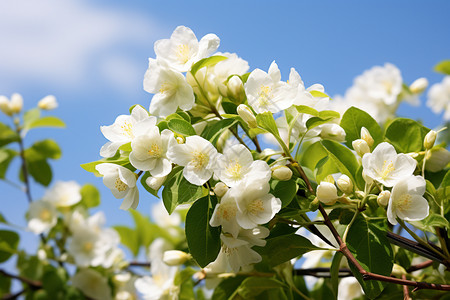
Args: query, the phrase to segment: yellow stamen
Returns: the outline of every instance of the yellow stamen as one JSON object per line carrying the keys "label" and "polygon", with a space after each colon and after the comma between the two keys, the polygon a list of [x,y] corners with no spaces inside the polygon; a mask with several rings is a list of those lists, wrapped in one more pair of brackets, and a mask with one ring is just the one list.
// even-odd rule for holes
{"label": "yellow stamen", "polygon": [[255,215],[256,215],[264,211],[263,203],[262,200],[258,199],[251,201],[247,207],[248,210],[250,214]]}
{"label": "yellow stamen", "polygon": [[387,161],[384,161],[381,172],[381,177],[382,179],[386,179],[390,174],[392,172],[395,170],[392,160],[391,162],[390,160],[388,164]]}
{"label": "yellow stamen", "polygon": [[195,151],[191,154],[193,154],[192,165],[193,163],[194,168],[198,170],[204,168],[208,164],[209,160],[209,156],[206,154],[202,152],[198,151]]}
{"label": "yellow stamen", "polygon": [[400,196],[398,200],[396,201],[395,201],[394,205],[396,209],[402,211],[402,212],[409,209],[411,205],[411,195],[409,194],[405,194],[401,196]]}
{"label": "yellow stamen", "polygon": [[122,130],[122,134],[131,138],[134,138],[134,135],[132,131],[133,127],[133,125],[129,122],[126,121],[120,126]]}
{"label": "yellow stamen", "polygon": [[230,165],[231,166],[227,168],[227,171],[230,175],[231,173],[231,177],[236,180],[241,178],[241,172],[242,166],[237,162],[233,161]]}
{"label": "yellow stamen", "polygon": [[115,188],[120,192],[124,191],[126,190],[128,186],[122,181],[121,181],[119,177],[118,177],[115,182]]}
{"label": "yellow stamen", "polygon": [[261,107],[262,106],[268,106],[272,97],[273,97],[272,93],[272,89],[271,87],[262,85],[260,88],[260,91],[258,95],[258,101]]}
{"label": "yellow stamen", "polygon": [[51,214],[50,210],[46,209],[45,209],[41,210],[41,211],[39,215],[40,219],[44,221],[49,221],[51,218]]}
{"label": "yellow stamen", "polygon": [[160,158],[162,155],[162,149],[156,144],[152,144],[151,148],[148,150],[148,154],[153,158]]}
{"label": "yellow stamen", "polygon": [[84,243],[82,248],[84,252],[90,252],[94,247],[93,243],[91,242],[86,242]]}
{"label": "yellow stamen", "polygon": [[184,64],[189,60],[190,51],[189,46],[185,44],[180,44],[182,45],[177,45],[177,50],[176,55],[179,61]]}

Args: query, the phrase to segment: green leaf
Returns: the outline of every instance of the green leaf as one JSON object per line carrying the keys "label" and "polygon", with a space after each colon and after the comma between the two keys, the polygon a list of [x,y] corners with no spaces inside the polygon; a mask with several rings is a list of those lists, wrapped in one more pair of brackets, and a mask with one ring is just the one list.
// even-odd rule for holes
{"label": "green leaf", "polygon": [[331,280],[331,284],[334,296],[337,297],[338,293],[339,278],[339,274],[340,264],[343,257],[343,254],[340,252],[336,252],[333,258],[330,270]]}
{"label": "green leaf", "polygon": [[191,67],[191,71],[190,72],[194,77],[198,70],[204,67],[209,67],[213,66],[219,62],[227,59],[227,57],[223,56],[215,55],[217,56],[213,56],[206,58],[202,59],[197,62]]}
{"label": "green leaf", "polygon": [[420,221],[409,221],[412,225],[423,231],[432,232],[430,233],[435,233],[434,227],[450,228],[448,227],[450,227],[449,221],[444,217],[440,215],[435,213],[430,210],[429,215],[424,219]]}
{"label": "green leaf", "polygon": [[[7,294],[9,294],[11,286],[11,278],[3,275],[0,272],[0,299]],[[4,297],[3,299],[5,299]]]}
{"label": "green leaf", "polygon": [[328,152],[329,156],[340,172],[345,175],[349,176],[353,183],[355,183],[355,179],[354,175],[357,171],[359,167],[359,164],[355,156],[349,149],[337,142],[330,140],[322,140],[321,143],[326,151]]}
{"label": "green leaf", "polygon": [[450,75],[450,60],[445,60],[440,62],[434,67],[434,71],[448,75]]}
{"label": "green leaf", "polygon": [[389,141],[396,148],[398,152],[406,153],[413,152],[420,152],[423,148],[423,143],[425,136],[430,130],[417,122],[413,120],[404,118],[397,118],[390,123],[386,130],[385,136]]}
{"label": "green leaf", "polygon": [[5,124],[0,122],[0,147],[1,147],[10,143],[19,141],[19,137],[17,133],[11,129],[8,125]]}
{"label": "green leaf", "polygon": [[226,114],[232,114],[236,115],[237,113],[237,105],[235,103],[228,101],[222,101],[221,103],[222,107],[224,110]]}
{"label": "green leaf", "polygon": [[66,126],[64,122],[60,119],[56,117],[52,116],[47,116],[35,120],[29,123],[25,128],[28,129],[36,128],[41,127],[50,127],[65,128]]}
{"label": "green leaf", "polygon": [[42,278],[42,282],[43,288],[47,293],[50,298],[56,299],[58,295],[64,288],[67,280],[66,276],[65,269],[61,267],[56,269],[50,265],[47,265]]}
{"label": "green leaf", "polygon": [[294,198],[296,194],[298,188],[297,185],[293,179],[286,181],[273,180],[269,183],[271,188],[270,193],[281,200],[282,204],[282,208],[287,206]]}
{"label": "green leaf", "polygon": [[211,124],[207,125],[203,131],[201,135],[205,139],[210,141],[214,146],[216,145],[217,141],[223,132],[227,130],[234,125],[237,124],[238,121],[231,119],[224,119]]}
{"label": "green leaf", "polygon": [[309,130],[323,124],[328,123],[329,123],[330,120],[334,118],[327,118],[323,119],[320,117],[312,117],[307,120],[306,125],[307,129]]}
{"label": "green leaf", "polygon": [[[358,215],[348,232],[347,243],[349,249],[360,264],[367,271],[382,275],[389,276],[392,270],[393,264],[393,256],[392,249],[389,242],[386,237],[386,233],[378,227],[370,222],[361,215]],[[373,280],[365,281],[362,276],[353,264],[349,263],[352,272],[363,288],[366,295],[372,299],[378,296],[383,290],[387,283]]]}
{"label": "green leaf", "polygon": [[125,166],[130,164],[129,161],[129,156],[127,155],[120,155],[118,152],[114,157],[108,158],[104,158],[100,160],[88,163],[82,164],[80,166],[87,171],[90,172],[94,173],[95,176],[99,177],[103,176],[94,168],[99,164],[104,163],[113,163],[121,166]]}
{"label": "green leaf", "polygon": [[319,116],[319,112],[313,108],[305,105],[298,105],[300,106],[295,106],[295,107],[299,113],[308,114],[317,117]]}
{"label": "green leaf", "polygon": [[310,94],[314,97],[324,98],[323,97],[329,98],[330,97],[326,94],[322,92],[314,90],[313,90],[309,92],[311,93]]}
{"label": "green leaf", "polygon": [[15,232],[7,230],[0,230],[0,263],[7,261],[14,253],[16,253],[17,248],[19,241],[19,235]]}
{"label": "green leaf", "polygon": [[113,227],[118,233],[120,237],[121,243],[122,244],[128,248],[135,257],[138,255],[139,249],[140,247],[137,233],[135,230],[125,226],[113,226]]}
{"label": "green leaf", "polygon": [[220,227],[211,227],[209,223],[212,213],[213,208],[217,201],[215,197],[205,196],[194,203],[189,210],[186,217],[186,226],[185,224],[186,237],[190,253],[197,262],[202,268],[204,267],[216,259],[221,247],[220,236]]}
{"label": "green leaf", "polygon": [[41,115],[41,110],[38,108],[34,108],[25,112],[24,115],[23,120],[24,118],[24,127],[28,127],[31,123],[39,119]]}
{"label": "green leaf", "polygon": [[287,286],[284,283],[278,280],[273,278],[257,277],[247,277],[241,284],[237,289],[237,293],[244,299],[252,299],[258,296],[262,293],[268,290],[283,288]]}
{"label": "green leaf", "polygon": [[299,235],[294,234],[290,234],[272,238],[267,240],[267,243],[265,247],[254,247],[253,249],[263,256],[264,259],[267,259],[268,264],[272,267],[276,266],[289,260],[296,257],[313,250],[318,250],[322,249],[315,246],[307,239]]}
{"label": "green leaf", "polygon": [[0,149],[0,179],[5,179],[5,176],[9,166],[11,162],[18,154],[17,152],[11,149],[3,148],[4,149]]}
{"label": "green leaf", "polygon": [[367,113],[355,107],[350,107],[344,114],[341,119],[340,126],[345,130],[346,134],[346,144],[349,148],[353,149],[352,145],[352,141],[356,140],[361,138],[361,128],[364,127],[368,130],[374,140],[374,145],[373,143],[372,149],[377,145],[383,141],[383,133],[380,127],[376,121]]}
{"label": "green leaf", "polygon": [[273,134],[274,136],[279,137],[279,132],[272,113],[270,112],[263,112],[265,113],[258,114],[256,117],[257,125],[262,128]]}
{"label": "green leaf", "polygon": [[42,277],[44,269],[44,265],[42,261],[35,256],[30,256],[21,250],[18,255],[18,257],[16,265],[17,269],[20,271],[20,275],[26,278],[34,280],[40,280]]}
{"label": "green leaf", "polygon": [[203,187],[192,184],[185,179],[182,171],[178,172],[178,173],[168,180],[166,180],[166,183],[162,192],[162,197],[165,207],[169,214],[171,214],[179,204],[187,203],[191,203],[204,196]]}
{"label": "green leaf", "polygon": [[4,216],[2,216],[4,215],[0,213],[0,223],[8,224],[8,222]]}
{"label": "green leaf", "polygon": [[146,180],[149,177],[151,177],[151,175],[148,171],[144,173],[140,180],[140,181],[142,185],[145,189],[146,190],[151,194],[156,197],[159,198],[158,193],[158,191],[156,191],[151,188],[147,185]]}
{"label": "green leaf", "polygon": [[323,110],[325,111],[320,111],[318,117],[323,118],[321,119],[325,119],[332,118],[330,119],[336,118],[340,118],[340,114],[338,112],[331,110]]}
{"label": "green leaf", "polygon": [[41,159],[39,160],[31,160],[27,161],[27,166],[29,174],[31,175],[36,182],[44,186],[48,186],[50,183],[52,179],[52,171],[50,166],[46,160],[45,159]]}
{"label": "green leaf", "polygon": [[183,119],[171,119],[168,123],[168,125],[169,129],[175,132],[184,136],[189,136],[196,135],[196,133],[194,129],[190,123]]}
{"label": "green leaf", "polygon": [[61,150],[59,146],[55,141],[50,139],[46,139],[35,143],[31,146],[31,148],[42,156],[42,158],[59,159],[61,156]]}
{"label": "green leaf", "polygon": [[86,207],[90,208],[98,206],[100,203],[100,194],[98,190],[94,185],[90,184],[86,184],[81,188],[80,193],[82,197],[81,203],[82,202]]}
{"label": "green leaf", "polygon": [[155,233],[160,231],[158,227],[150,221],[149,217],[142,215],[138,211],[134,210],[129,210],[132,216],[136,226],[138,245],[147,248],[149,247],[151,243],[155,238]]}
{"label": "green leaf", "polygon": [[214,292],[211,299],[214,300],[225,300],[230,299],[230,298],[235,292],[235,291],[240,285],[246,277],[241,275],[236,275],[238,276],[227,278],[220,282],[218,286],[214,289]]}
{"label": "green leaf", "polygon": [[448,170],[443,179],[439,187],[442,188],[444,188],[450,186],[450,170]]}
{"label": "green leaf", "polygon": [[127,152],[131,152],[132,150],[131,146],[131,142],[124,144],[119,147],[118,150],[124,151]]}
{"label": "green leaf", "polygon": [[141,105],[139,104],[134,104],[136,105],[132,105],[129,109],[130,116],[133,110],[136,106],[139,106],[143,109],[150,115],[146,109]]}

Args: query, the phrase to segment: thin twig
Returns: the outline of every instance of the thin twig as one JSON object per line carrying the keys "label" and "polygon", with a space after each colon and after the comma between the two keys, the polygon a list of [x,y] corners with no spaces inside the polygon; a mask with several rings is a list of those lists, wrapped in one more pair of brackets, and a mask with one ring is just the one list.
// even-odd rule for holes
{"label": "thin twig", "polygon": [[[409,290],[407,285],[403,285],[403,288],[404,300],[412,300],[411,296],[410,298]],[[404,274],[402,274],[402,279],[405,280],[406,280],[406,275]]]}
{"label": "thin twig", "polygon": [[426,268],[432,265],[433,264],[433,260],[429,260],[422,263],[410,266],[407,270],[408,274],[409,273],[422,269]]}
{"label": "thin twig", "polygon": [[[318,268],[300,269],[294,269],[293,272],[294,275],[302,275],[300,276],[306,275],[315,277],[320,278],[331,278],[331,272],[330,268],[322,267],[316,267]],[[346,268],[341,268],[338,273],[338,277],[353,277],[353,275],[350,269]]]}
{"label": "thin twig", "polygon": [[26,284],[31,288],[36,289],[38,289],[42,287],[42,283],[38,281],[33,280],[17,275],[16,275],[9,273],[2,269],[0,269],[0,274],[7,277],[14,279],[16,279]]}
{"label": "thin twig", "polygon": [[131,261],[129,264],[129,266],[147,267],[148,269],[151,265],[150,262],[143,262]]}
{"label": "thin twig", "polygon": [[26,289],[24,289],[16,293],[12,294],[6,294],[2,296],[1,300],[12,300],[16,299],[22,295],[22,294],[26,292]]}

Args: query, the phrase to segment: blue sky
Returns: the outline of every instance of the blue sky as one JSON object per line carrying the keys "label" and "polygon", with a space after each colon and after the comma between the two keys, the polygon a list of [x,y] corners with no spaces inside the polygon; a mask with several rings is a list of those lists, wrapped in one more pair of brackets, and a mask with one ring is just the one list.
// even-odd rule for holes
{"label": "blue sky", "polygon": [[[353,78],[372,66],[391,62],[401,70],[405,82],[410,83],[418,77],[426,77],[433,83],[441,81],[442,76],[433,72],[432,67],[441,60],[450,58],[450,1],[330,1],[224,1],[215,3],[196,1],[149,1],[1,0],[0,6],[0,95],[10,96],[14,91],[23,94],[26,108],[31,108],[45,95],[54,94],[61,106],[52,113],[67,121],[67,130],[43,129],[29,134],[28,145],[41,138],[52,137],[62,146],[63,158],[53,164],[54,178],[62,180],[76,180],[81,184],[92,182],[100,188],[103,202],[100,209],[105,211],[109,224],[132,223],[128,213],[118,209],[122,200],[116,200],[98,178],[80,168],[79,164],[99,159],[98,151],[106,141],[98,128],[102,125],[110,125],[119,114],[127,114],[131,105],[140,104],[147,108],[152,97],[141,88],[148,57],[154,57],[153,44],[156,40],[169,37],[177,25],[192,27],[198,38],[210,32],[217,34],[221,40],[219,51],[236,53],[248,61],[251,69],[258,68],[266,70],[272,61],[276,59],[285,80],[291,67],[295,67],[307,85],[322,83],[329,95],[343,94],[352,83]],[[0,181],[2,213],[20,225],[26,225],[23,218],[27,203],[25,197],[11,187]],[[422,119],[427,126],[434,127],[441,123],[441,116],[436,116],[423,104],[427,97],[422,97],[421,107],[400,106],[399,114]],[[147,215],[154,199],[142,190],[139,210]],[[33,184],[32,191],[36,199],[43,195],[43,188]],[[8,173],[10,180],[16,180],[16,170]],[[0,116],[0,121],[9,122],[5,116]],[[31,244],[34,237],[30,235],[27,239]]]}

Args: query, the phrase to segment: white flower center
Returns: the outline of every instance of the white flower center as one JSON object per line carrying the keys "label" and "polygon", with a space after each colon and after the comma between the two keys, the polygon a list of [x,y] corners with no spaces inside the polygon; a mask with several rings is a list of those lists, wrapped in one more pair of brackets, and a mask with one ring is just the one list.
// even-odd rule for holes
{"label": "white flower center", "polygon": [[181,45],[177,45],[177,50],[176,54],[178,61],[184,64],[189,60],[190,52],[189,46],[186,44],[179,44]]}
{"label": "white flower center", "polygon": [[388,94],[392,94],[393,85],[392,82],[388,81],[385,81],[382,83],[387,93]]}
{"label": "white flower center", "polygon": [[409,194],[405,194],[401,196],[400,196],[398,200],[396,201],[395,202],[395,208],[398,210],[402,211],[402,212],[409,209],[411,205],[411,195]]}
{"label": "white flower center", "polygon": [[128,186],[122,181],[121,181],[119,177],[118,176],[115,182],[115,188],[120,192],[124,191],[126,190]]}
{"label": "white flower center", "polygon": [[263,85],[260,87],[260,91],[258,95],[258,102],[261,107],[265,107],[268,106],[272,97],[272,88],[268,86]]}
{"label": "white flower center", "polygon": [[242,166],[237,162],[233,161],[227,169],[227,171],[234,180],[238,180],[239,179],[242,177],[241,174]]}
{"label": "white flower center", "polygon": [[224,219],[227,221],[229,221],[235,218],[237,209],[235,205],[229,204],[221,204],[221,213],[222,219]]}
{"label": "white flower center", "polygon": [[261,199],[255,199],[248,204],[247,209],[249,213],[253,215],[257,215],[262,212],[264,211],[263,202]]}
{"label": "white flower center", "polygon": [[133,127],[132,123],[126,121],[120,126],[122,130],[122,135],[126,136],[132,139],[132,138],[134,138],[133,130],[132,132]]}
{"label": "white flower center", "polygon": [[42,209],[39,215],[40,219],[44,221],[49,221],[51,218],[51,214],[50,210],[46,209]]}
{"label": "white flower center", "polygon": [[230,256],[234,253],[238,251],[237,250],[236,248],[230,248],[224,245],[223,248],[224,248],[223,250],[225,254],[229,257]]}
{"label": "white flower center", "polygon": [[167,94],[165,95],[169,96],[173,94],[175,90],[171,83],[167,83],[169,82],[165,82],[161,84],[159,91],[162,94]]}
{"label": "white flower center", "polygon": [[194,151],[192,154],[193,156],[192,163],[195,169],[197,169],[197,170],[205,168],[209,161],[209,156],[206,154],[202,152],[198,151]]}
{"label": "white flower center", "polygon": [[386,179],[390,174],[392,172],[395,170],[394,166],[392,161],[389,161],[389,163],[386,161],[384,161],[381,172],[381,177],[382,179]]}
{"label": "white flower center", "polygon": [[152,144],[151,148],[148,150],[148,154],[153,158],[160,158],[162,155],[162,149],[156,144]]}
{"label": "white flower center", "polygon": [[83,245],[82,250],[87,253],[91,252],[94,247],[94,244],[91,242],[85,242]]}

